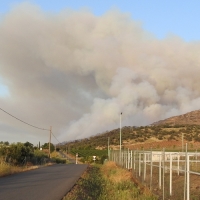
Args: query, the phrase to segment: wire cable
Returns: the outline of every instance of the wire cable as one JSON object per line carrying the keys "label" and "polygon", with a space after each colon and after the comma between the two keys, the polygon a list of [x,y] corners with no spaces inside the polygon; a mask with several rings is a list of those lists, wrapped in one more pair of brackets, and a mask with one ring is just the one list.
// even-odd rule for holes
{"label": "wire cable", "polygon": [[51,132],[55,139],[60,143],[61,143],[55,136],[52,132]]}
{"label": "wire cable", "polygon": [[49,129],[41,128],[30,124],[14,116],[1,108],[0,109],[1,110],[12,117],[21,122],[34,128],[42,130],[49,131]]}
{"label": "wire cable", "polygon": [[[30,124],[14,116],[1,108],[0,109],[1,110],[12,117],[25,124],[38,129],[43,130],[49,131],[49,129],[41,128]],[[60,143],[61,143],[55,136],[55,135],[51,132],[54,138]]]}

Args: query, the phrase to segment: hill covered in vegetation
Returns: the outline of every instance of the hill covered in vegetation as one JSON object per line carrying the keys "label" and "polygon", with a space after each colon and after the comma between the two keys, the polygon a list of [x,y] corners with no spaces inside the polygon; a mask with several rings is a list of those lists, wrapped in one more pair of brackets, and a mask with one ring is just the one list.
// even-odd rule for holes
{"label": "hill covered in vegetation", "polygon": [[[149,149],[151,148],[156,149],[165,148],[170,149],[181,150],[183,144],[188,143],[190,148],[195,149],[200,149],[200,125],[172,125],[164,124],[166,125],[161,125],[134,127],[129,126],[122,128],[122,147],[132,149]],[[116,129],[88,138],[73,141],[65,143],[65,145],[62,145],[62,148],[66,148],[68,151],[76,149],[76,150],[81,149],[86,149],[84,150],[91,149],[107,149],[109,143],[110,148],[115,149],[119,149],[120,137],[120,129]]]}
{"label": "hill covered in vegetation", "polygon": [[[182,145],[186,143],[190,143],[190,147],[196,148],[200,148],[200,110],[196,110],[198,111],[193,111],[180,116],[176,116],[163,120],[154,123],[148,126],[135,127],[135,126],[127,126],[122,128],[122,146],[125,148],[135,149],[142,148],[153,148],[155,149],[163,147],[168,148],[178,149],[182,148]],[[67,142],[61,148],[67,148],[67,150],[74,149],[107,149],[109,141],[110,147],[114,149],[119,149],[120,134],[120,129],[118,128],[104,133],[93,136],[89,138]]]}
{"label": "hill covered in vegetation", "polygon": [[[196,151],[200,151],[200,111],[192,111],[194,112],[187,113],[183,115],[172,117],[162,121],[156,122],[148,126],[142,126],[138,127],[132,126],[126,126],[122,128],[121,133],[122,145],[122,149],[139,150],[151,150],[161,150],[165,147],[165,150],[181,151],[185,149],[185,144],[188,143],[188,150]],[[108,144],[110,149],[119,149],[120,139],[120,129],[119,128],[107,132],[86,138],[63,143],[59,148],[75,155],[77,153],[86,158],[90,155],[97,155],[105,157],[107,154]]]}
{"label": "hill covered in vegetation", "polygon": [[185,114],[177,116],[175,116],[168,118],[164,120],[161,120],[152,124],[153,125],[162,125],[166,124],[173,125],[200,125],[200,110],[194,110],[196,111],[189,112]]}

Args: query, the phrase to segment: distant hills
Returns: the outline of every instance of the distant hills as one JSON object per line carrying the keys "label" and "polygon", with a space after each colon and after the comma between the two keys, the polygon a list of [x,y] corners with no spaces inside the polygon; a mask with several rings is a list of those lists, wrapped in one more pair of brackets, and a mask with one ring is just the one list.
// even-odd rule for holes
{"label": "distant hills", "polygon": [[[136,126],[127,126],[122,128],[122,148],[137,149],[152,149],[159,150],[163,148],[170,150],[174,150],[179,151],[183,149],[183,145],[187,143],[190,150],[196,150],[200,151],[200,110],[196,110],[182,115],[176,116],[171,117],[154,123],[148,126],[134,127]],[[107,149],[109,141],[110,148],[115,149],[119,149],[120,136],[119,138],[120,128],[116,129],[92,136],[84,139],[67,142],[61,145],[64,149],[73,150],[78,150],[83,149],[87,150],[92,149],[99,149],[103,150]]]}
{"label": "distant hills", "polygon": [[159,122],[155,122],[151,125],[162,125],[166,124],[173,125],[200,125],[200,110],[194,110],[196,111],[192,111],[182,115],[176,116],[171,117],[163,120],[157,121]]}

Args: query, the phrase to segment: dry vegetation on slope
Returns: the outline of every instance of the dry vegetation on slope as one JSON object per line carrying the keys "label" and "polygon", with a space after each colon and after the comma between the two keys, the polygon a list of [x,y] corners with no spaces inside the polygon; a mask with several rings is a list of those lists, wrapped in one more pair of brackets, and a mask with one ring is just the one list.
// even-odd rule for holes
{"label": "dry vegetation on slope", "polygon": [[200,110],[196,110],[196,111],[189,112],[185,114],[177,116],[175,116],[165,119],[166,120],[161,120],[157,122],[153,123],[153,125],[162,125],[166,124],[173,125],[200,125]]}
{"label": "dry vegetation on slope", "polygon": [[[189,150],[200,150],[200,110],[169,118],[152,124],[152,125],[141,127],[130,127],[132,126],[122,128],[122,142],[123,148],[136,149],[159,149],[164,148],[172,150],[182,150],[182,144],[188,143]],[[107,149],[108,139],[109,138],[110,147],[113,149],[119,149],[119,129],[115,129],[92,137],[80,140],[76,140],[71,142],[66,143],[63,147],[68,149],[69,151],[73,149]]]}

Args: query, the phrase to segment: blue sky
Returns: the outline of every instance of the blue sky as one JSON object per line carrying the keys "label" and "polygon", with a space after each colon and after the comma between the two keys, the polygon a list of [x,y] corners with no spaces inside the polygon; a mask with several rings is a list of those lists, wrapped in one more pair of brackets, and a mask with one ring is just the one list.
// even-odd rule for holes
{"label": "blue sky", "polygon": [[[29,0],[28,2],[38,5],[42,10],[47,11],[54,12],[58,12],[66,8],[70,8],[76,10],[78,10],[85,7],[92,11],[96,15],[101,15],[110,10],[111,9],[116,8],[123,12],[130,13],[133,19],[140,21],[145,29],[155,35],[158,39],[162,39],[171,34],[177,35],[186,41],[193,41],[200,40],[200,11],[200,1],[196,0],[191,1],[177,0],[173,1],[165,0],[140,0],[142,1],[134,0],[111,0],[107,1],[81,0]],[[1,15],[7,13],[14,6],[25,1],[21,0],[0,0],[0,11]]]}

